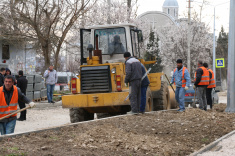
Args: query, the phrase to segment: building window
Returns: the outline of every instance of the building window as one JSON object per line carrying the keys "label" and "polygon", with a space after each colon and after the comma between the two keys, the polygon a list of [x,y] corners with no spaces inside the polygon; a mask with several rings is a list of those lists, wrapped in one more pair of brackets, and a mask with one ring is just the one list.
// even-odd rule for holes
{"label": "building window", "polygon": [[174,8],[174,15],[176,18],[176,12]]}
{"label": "building window", "polygon": [[170,9],[168,7],[168,14],[170,14]]}
{"label": "building window", "polygon": [[3,43],[2,48],[2,59],[10,59],[9,45],[4,45]]}

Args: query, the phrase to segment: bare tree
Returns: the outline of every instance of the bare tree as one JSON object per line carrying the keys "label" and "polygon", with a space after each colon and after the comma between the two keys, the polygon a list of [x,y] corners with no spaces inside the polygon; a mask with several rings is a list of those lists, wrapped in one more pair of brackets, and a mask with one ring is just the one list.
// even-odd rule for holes
{"label": "bare tree", "polygon": [[8,32],[5,36],[24,38],[29,41],[37,41],[40,48],[45,62],[45,68],[51,64],[51,58],[54,54],[54,64],[55,68],[57,68],[62,45],[73,27],[80,17],[90,9],[90,5],[94,4],[97,0],[39,0],[27,1],[12,0],[8,1],[2,1],[3,7],[1,12],[4,23],[7,22],[12,31],[6,31]]}
{"label": "bare tree", "polygon": [[[186,21],[181,21],[178,26],[173,26],[165,28],[160,29],[162,30],[157,30],[157,34],[159,34],[161,43],[161,50],[160,55],[162,59],[162,63],[164,66],[167,65],[174,65],[177,59],[181,58],[185,64],[186,68],[188,66],[186,62],[187,62],[187,21],[185,20]],[[192,78],[197,66],[197,64],[196,64],[199,59],[208,62],[210,65],[212,62],[212,57],[213,37],[211,33],[210,35],[208,28],[204,26],[206,25],[204,23],[193,21],[192,23],[191,30],[192,34],[191,41],[191,63],[192,71],[190,71]]]}

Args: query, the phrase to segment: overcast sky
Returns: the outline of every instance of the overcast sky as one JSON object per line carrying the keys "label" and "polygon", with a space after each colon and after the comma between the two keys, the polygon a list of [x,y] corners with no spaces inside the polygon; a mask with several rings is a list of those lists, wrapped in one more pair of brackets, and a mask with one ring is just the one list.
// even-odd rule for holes
{"label": "overcast sky", "polygon": [[[220,31],[222,24],[224,27],[226,32],[227,31],[228,33],[229,23],[229,9],[230,4],[229,1],[231,0],[208,0],[210,1],[210,5],[217,5],[216,7],[216,33],[217,35]],[[165,0],[138,0],[138,15],[139,15],[147,11],[162,11],[162,6]],[[207,7],[206,5],[202,13],[202,17],[203,17],[202,21],[209,25],[211,32],[213,32],[213,24],[214,20],[213,16],[214,14],[214,10],[213,6],[209,6],[209,4]],[[181,17],[185,17],[186,14],[187,16],[188,7],[187,9],[188,4],[187,0],[178,0],[179,8],[179,16]],[[199,6],[203,0],[192,0],[195,2],[192,2],[192,6],[195,11],[199,13]],[[221,4],[223,5],[219,5],[218,5],[219,4]],[[226,3],[224,4],[221,3]]]}

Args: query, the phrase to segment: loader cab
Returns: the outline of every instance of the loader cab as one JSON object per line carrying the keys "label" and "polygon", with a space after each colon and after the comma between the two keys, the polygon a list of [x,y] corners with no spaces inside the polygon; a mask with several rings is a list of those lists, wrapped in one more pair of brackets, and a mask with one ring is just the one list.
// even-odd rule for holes
{"label": "loader cab", "polygon": [[91,29],[81,29],[80,31],[81,47],[81,64],[83,64],[87,63],[86,59],[89,55],[89,53],[87,49],[88,45],[91,44],[95,47],[97,48],[97,42],[98,44],[98,49],[101,50],[102,56],[102,63],[104,63],[125,62],[125,59],[123,58],[123,54],[128,51],[133,55],[131,56],[140,57],[139,44],[143,41],[142,32],[142,31],[137,29],[137,27],[133,24],[117,24],[115,25],[108,25],[94,26],[89,28]]}

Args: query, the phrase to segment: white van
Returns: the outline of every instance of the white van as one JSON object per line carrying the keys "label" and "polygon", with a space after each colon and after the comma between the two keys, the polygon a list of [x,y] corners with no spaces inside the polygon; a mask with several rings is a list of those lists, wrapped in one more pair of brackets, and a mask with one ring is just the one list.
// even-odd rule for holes
{"label": "white van", "polygon": [[75,76],[75,74],[71,72],[57,72],[58,78],[58,80],[56,84],[55,85],[55,89],[56,91],[65,90],[69,90],[69,86],[68,85],[71,79],[71,77]]}

